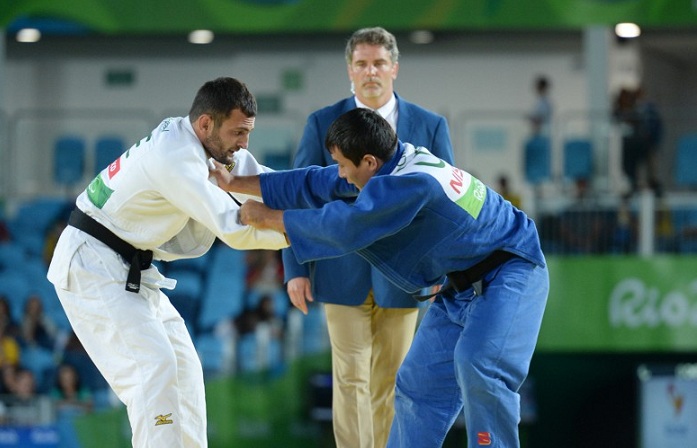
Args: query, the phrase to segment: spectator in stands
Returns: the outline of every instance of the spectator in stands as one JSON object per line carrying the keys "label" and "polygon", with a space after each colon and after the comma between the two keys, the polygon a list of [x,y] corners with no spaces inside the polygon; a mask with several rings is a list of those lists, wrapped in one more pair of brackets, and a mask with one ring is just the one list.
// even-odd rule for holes
{"label": "spectator in stands", "polygon": [[7,333],[7,329],[3,328],[0,331],[0,367],[11,366],[15,366],[19,364],[21,352],[20,345],[16,338],[12,335]]}
{"label": "spectator in stands", "polygon": [[497,192],[502,195],[502,197],[510,202],[515,208],[521,209],[521,196],[510,190],[509,180],[507,175],[503,174],[498,177],[497,186]]}
{"label": "spectator in stands", "polygon": [[635,251],[636,233],[636,219],[630,208],[629,195],[624,195],[621,199],[616,213],[615,226],[613,230],[612,241],[612,252],[616,253],[627,254]]}
{"label": "spectator in stands", "polygon": [[11,235],[7,226],[7,224],[5,220],[4,219],[0,219],[0,242],[4,242],[12,240],[11,239]]}
{"label": "spectator in stands", "polygon": [[247,290],[261,295],[272,294],[283,287],[283,267],[280,252],[268,250],[252,250],[245,253],[247,268],[245,279]]}
{"label": "spectator in stands", "polygon": [[13,393],[8,399],[7,404],[8,417],[13,425],[46,425],[54,420],[53,410],[49,398],[46,396],[38,394],[34,374],[30,369],[20,368],[17,369]]}
{"label": "spectator in stands", "polygon": [[258,314],[253,310],[248,309],[244,309],[244,311],[234,318],[234,326],[237,335],[242,335],[255,332],[258,322]]}
{"label": "spectator in stands", "polygon": [[28,369],[21,367],[17,369],[14,388],[14,395],[21,401],[29,401],[36,395],[36,384],[33,372]]}
{"label": "spectator in stands", "polygon": [[87,353],[82,344],[72,330],[66,339],[62,348],[62,354],[61,359],[63,364],[69,364],[73,366],[77,369],[82,385],[89,388],[94,391],[94,390],[107,387],[106,381],[96,367]]}
{"label": "spectator in stands", "polygon": [[260,300],[256,311],[258,318],[258,325],[266,328],[270,333],[271,338],[279,340],[283,340],[284,323],[278,316],[276,312],[273,299],[271,296],[265,295]]}
{"label": "spectator in stands", "polygon": [[2,366],[0,372],[1,375],[0,380],[0,394],[4,396],[13,394],[16,386],[16,382],[17,372],[19,368],[19,363],[13,364],[7,364]]}
{"label": "spectator in stands", "polygon": [[670,253],[678,251],[680,236],[676,235],[673,219],[673,213],[669,205],[666,200],[665,195],[659,192],[656,203],[655,225],[656,245],[657,252],[666,252]]}
{"label": "spectator in stands", "polygon": [[61,234],[68,224],[69,213],[73,207],[66,207],[66,210],[58,215],[57,219],[50,225],[45,236],[42,256],[45,263],[49,265],[53,255],[56,245]]}
{"label": "spectator in stands", "polygon": [[662,116],[655,102],[648,98],[644,87],[640,86],[636,91],[636,107],[642,123],[642,131],[647,142],[647,156],[645,162],[645,166],[648,184],[648,187],[652,189],[656,195],[662,195],[662,185],[659,180],[658,167],[660,145],[663,137],[663,121]]}
{"label": "spectator in stands", "polygon": [[234,320],[234,324],[238,335],[256,332],[260,325],[264,325],[273,328],[272,334],[280,338],[282,335],[282,329],[283,325],[282,321],[278,320],[274,307],[274,303],[272,297],[268,295],[262,295],[256,307],[250,309],[246,309],[238,316]]}
{"label": "spectator in stands", "polygon": [[0,294],[0,329],[4,330],[4,334],[9,335],[13,337],[18,338],[20,333],[20,330],[18,325],[13,318],[8,298],[4,295]]}
{"label": "spectator in stands", "polygon": [[3,297],[0,303],[0,394],[5,395],[13,393],[15,386],[15,374],[20,362],[21,350],[17,337],[19,332],[18,327],[11,318],[9,306],[7,299]]}
{"label": "spectator in stands", "polygon": [[90,412],[93,404],[92,397],[90,390],[82,385],[78,371],[73,365],[67,363],[63,363],[58,366],[55,384],[50,394],[54,401],[58,412],[67,411],[73,412],[76,411],[83,413]]}
{"label": "spectator in stands", "polygon": [[44,313],[43,304],[40,297],[35,294],[31,294],[25,302],[21,325],[21,343],[25,346],[40,347],[52,351],[55,347],[58,330],[56,324]]}
{"label": "spectator in stands", "polygon": [[549,96],[549,92],[551,85],[549,77],[541,75],[534,79],[535,102],[531,112],[528,117],[531,127],[531,131],[532,135],[544,135],[549,136],[551,129],[551,123],[553,112],[553,107]]}
{"label": "spectator in stands", "polygon": [[613,106],[613,114],[617,123],[621,126],[622,140],[622,168],[630,183],[630,192],[636,192],[640,186],[641,171],[645,169],[648,186],[660,195],[661,186],[658,180],[657,167],[657,154],[663,134],[661,117],[654,103],[646,99],[644,89],[640,87],[636,89],[630,88],[622,88],[616,96]]}
{"label": "spectator in stands", "polygon": [[608,225],[604,216],[598,210],[597,198],[591,189],[587,179],[581,178],[576,180],[576,189],[574,202],[561,214],[559,222],[559,229],[563,252],[570,254],[582,254],[599,253],[607,250],[609,246]]}

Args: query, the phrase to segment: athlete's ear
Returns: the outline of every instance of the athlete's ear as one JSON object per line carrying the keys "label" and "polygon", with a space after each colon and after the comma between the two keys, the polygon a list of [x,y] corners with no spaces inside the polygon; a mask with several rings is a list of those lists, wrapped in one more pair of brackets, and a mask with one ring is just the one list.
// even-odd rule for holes
{"label": "athlete's ear", "polygon": [[214,123],[211,115],[207,114],[201,114],[196,121],[200,130],[207,132],[208,132],[213,129]]}
{"label": "athlete's ear", "polygon": [[373,172],[377,172],[378,170],[382,165],[382,164],[378,158],[371,154],[367,154],[363,156],[363,160]]}

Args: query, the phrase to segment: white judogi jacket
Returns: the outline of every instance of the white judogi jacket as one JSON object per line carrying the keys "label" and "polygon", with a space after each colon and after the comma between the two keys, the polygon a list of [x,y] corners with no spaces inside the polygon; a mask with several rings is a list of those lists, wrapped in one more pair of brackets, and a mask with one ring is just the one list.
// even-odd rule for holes
{"label": "white judogi jacket", "polygon": [[[255,230],[251,227],[238,224],[238,206],[229,196],[210,181],[205,152],[187,117],[165,119],[150,135],[134,145],[118,159],[102,171],[99,175],[77,199],[78,207],[117,235],[137,248],[153,250],[155,259],[170,260],[201,255],[206,252],[216,237],[235,249],[278,249],[288,246],[283,235],[276,232]],[[269,170],[259,164],[247,150],[243,149],[235,154],[234,174],[255,174]]]}
{"label": "white judogi jacket", "polygon": [[[279,249],[289,246],[284,235],[275,231],[259,230],[238,223],[239,206],[210,179],[205,152],[187,117],[166,118],[151,134],[134,145],[100,173],[77,199],[77,206],[120,238],[139,249],[154,251],[154,259],[167,261],[201,256],[209,250],[216,237],[234,249]],[[256,174],[270,170],[259,164],[245,148],[235,153],[233,173],[243,175]],[[69,257],[53,257],[48,277],[54,284],[58,284],[66,271]],[[238,201],[243,202],[248,198],[237,194]]]}

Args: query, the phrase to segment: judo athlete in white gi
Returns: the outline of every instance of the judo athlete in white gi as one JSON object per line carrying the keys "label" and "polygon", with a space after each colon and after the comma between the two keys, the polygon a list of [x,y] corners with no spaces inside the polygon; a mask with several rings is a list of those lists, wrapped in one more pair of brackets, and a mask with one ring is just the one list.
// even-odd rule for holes
{"label": "judo athlete in white gi", "polygon": [[242,222],[261,228],[286,232],[299,262],[357,253],[379,269],[386,277],[412,294],[448,279],[421,322],[410,349],[396,376],[395,415],[387,447],[441,447],[448,431],[463,408],[470,447],[519,447],[518,425],[520,418],[519,389],[526,378],[540,328],[549,289],[549,278],[535,225],[526,215],[474,177],[436,157],[425,148],[399,142],[389,124],[377,112],[357,108],[340,116],[330,127],[324,143],[338,164],[324,168],[315,167],[236,178],[218,167],[215,174],[222,189],[261,195],[266,205],[248,200],[241,209]]}
{"label": "judo athlete in white gi", "polygon": [[121,401],[126,404],[133,435],[132,446],[142,448],[207,447],[207,418],[202,367],[193,343],[183,320],[160,288],[172,288],[175,282],[162,276],[150,263],[152,259],[167,261],[200,256],[209,250],[216,237],[235,249],[277,249],[288,247],[284,235],[239,224],[237,203],[210,179],[208,159],[212,158],[226,165],[234,164],[234,172],[252,174],[264,171],[246,149],[256,116],[256,101],[245,85],[234,78],[218,78],[203,85],[196,95],[188,117],[168,118],[100,173],[77,199],[76,208],[58,242],[48,273],[75,333],[98,368]]}

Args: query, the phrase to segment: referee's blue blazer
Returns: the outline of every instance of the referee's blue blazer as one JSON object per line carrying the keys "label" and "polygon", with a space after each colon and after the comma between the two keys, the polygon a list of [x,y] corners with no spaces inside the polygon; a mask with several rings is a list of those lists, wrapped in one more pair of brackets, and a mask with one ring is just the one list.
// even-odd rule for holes
{"label": "referee's blue blazer", "polygon": [[[364,302],[370,289],[373,288],[376,304],[386,308],[413,308],[419,304],[411,295],[389,281],[357,254],[350,254],[339,258],[316,261],[303,264],[298,263],[291,248],[283,250],[284,275],[286,281],[296,277],[310,277],[314,300],[320,302],[356,306]],[[435,155],[451,164],[453,163],[453,151],[447,122],[444,117],[404,100],[395,93],[398,109],[397,134],[401,141],[425,147]],[[350,97],[316,111],[309,116],[293,163],[294,168],[304,167],[312,165],[326,166],[335,163],[324,146],[324,142],[328,128],[334,120],[344,113],[357,107],[354,97]]]}

